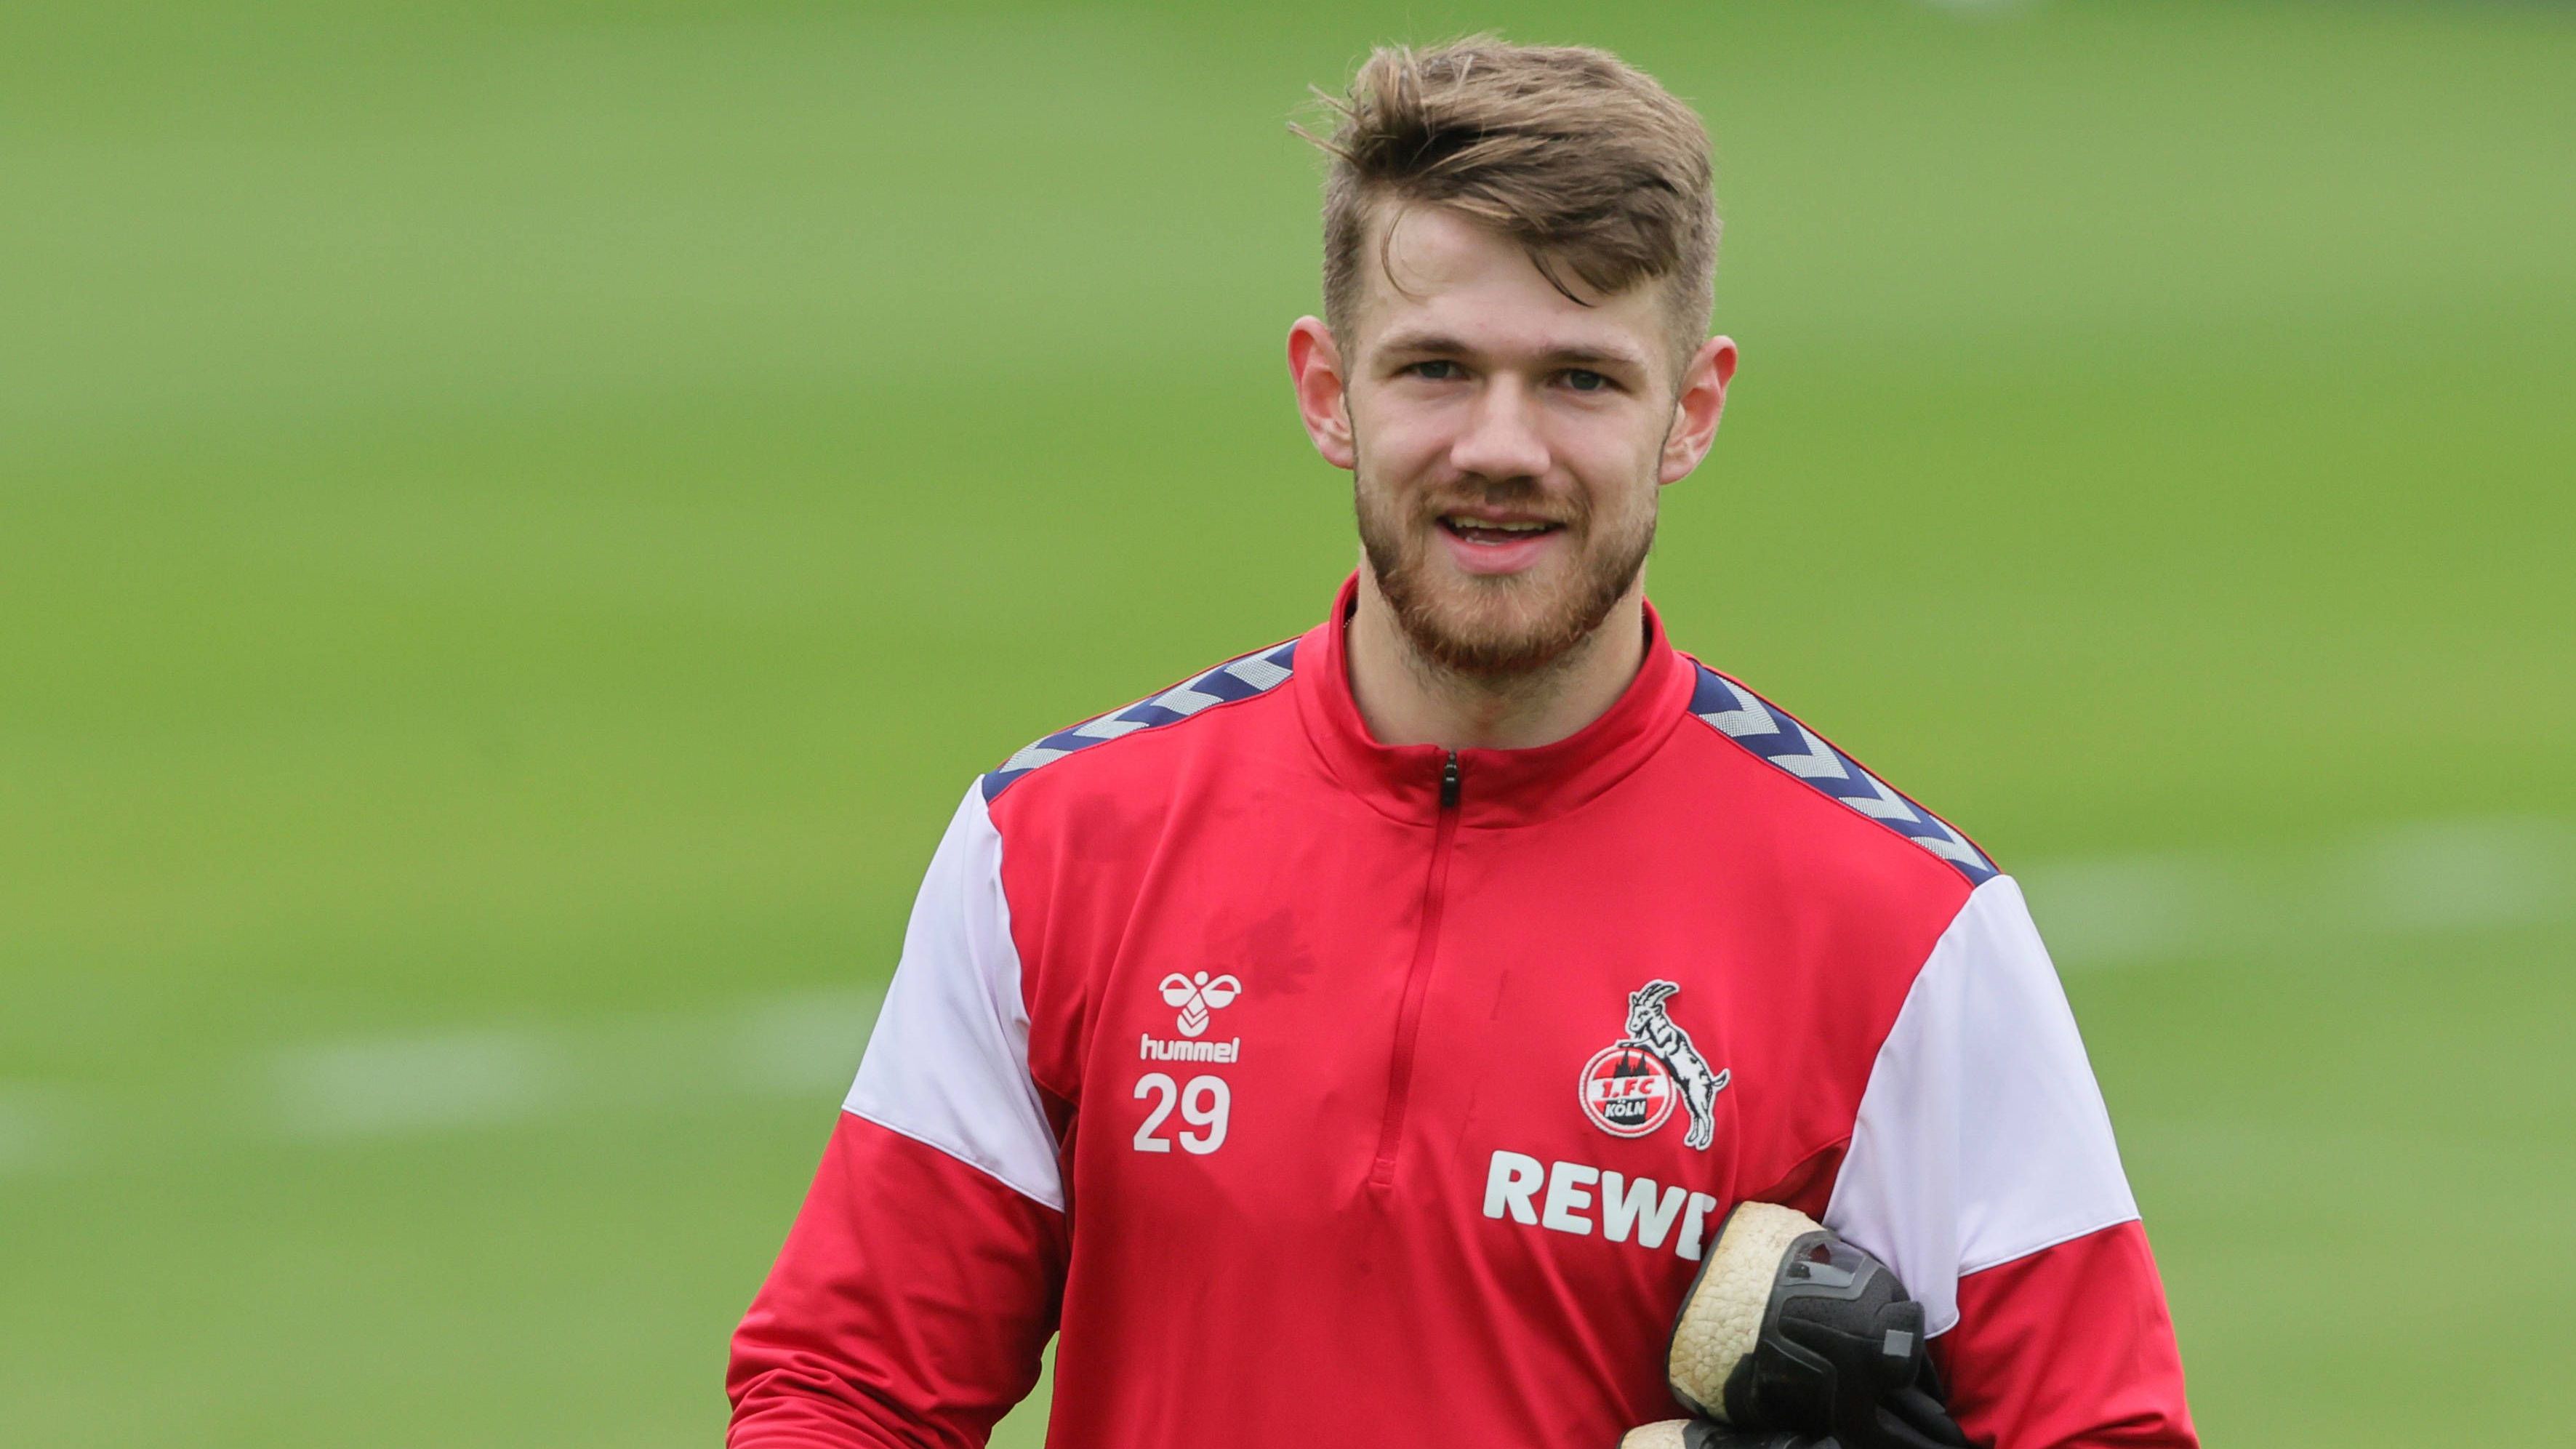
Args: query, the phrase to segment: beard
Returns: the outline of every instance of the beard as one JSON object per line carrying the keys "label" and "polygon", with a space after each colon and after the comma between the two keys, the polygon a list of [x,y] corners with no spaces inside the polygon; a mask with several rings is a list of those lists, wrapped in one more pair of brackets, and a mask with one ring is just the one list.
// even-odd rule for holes
{"label": "beard", "polygon": [[1366,562],[1402,633],[1424,659],[1456,674],[1490,680],[1542,671],[1592,636],[1639,577],[1654,540],[1657,494],[1650,488],[1633,516],[1604,520],[1579,490],[1565,506],[1542,510],[1563,524],[1567,557],[1521,574],[1484,576],[1441,569],[1431,556],[1442,516],[1466,505],[1541,510],[1546,492],[1535,479],[1517,478],[1424,494],[1412,502],[1368,483],[1364,468],[1355,472],[1355,512]]}

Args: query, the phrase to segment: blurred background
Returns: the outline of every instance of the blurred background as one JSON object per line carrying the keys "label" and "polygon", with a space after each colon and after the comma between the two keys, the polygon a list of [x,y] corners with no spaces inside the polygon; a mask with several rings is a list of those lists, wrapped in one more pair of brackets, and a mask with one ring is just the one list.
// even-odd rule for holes
{"label": "blurred background", "polygon": [[[1472,30],[1612,46],[1703,108],[1717,139],[1726,236],[1718,313],[1746,360],[1714,458],[1669,500],[1651,583],[1679,642],[1759,685],[1971,832],[2027,881],[2085,1028],[2168,1279],[2199,1416],[2212,1444],[2566,1443],[2576,1087],[2576,13],[2513,3],[1633,4],[1028,5],[560,0],[20,0],[0,33],[0,1439],[58,1445],[714,1444],[726,1339],[793,1215],[862,1046],[919,872],[965,781],[1027,740],[1310,624],[1353,559],[1346,478],[1313,458],[1289,407],[1281,337],[1316,296],[1315,160],[1283,123],[1376,43]],[[1037,1445],[1042,1402],[999,1441]]]}

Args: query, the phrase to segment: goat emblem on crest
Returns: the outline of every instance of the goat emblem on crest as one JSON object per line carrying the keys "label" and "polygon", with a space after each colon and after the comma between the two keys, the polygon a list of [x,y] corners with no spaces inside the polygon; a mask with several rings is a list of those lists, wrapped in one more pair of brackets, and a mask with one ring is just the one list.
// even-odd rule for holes
{"label": "goat emblem on crest", "polygon": [[1658,978],[1629,994],[1624,1037],[1586,1062],[1580,1082],[1582,1104],[1587,1115],[1604,1131],[1622,1138],[1642,1137],[1662,1127],[1678,1101],[1690,1121],[1684,1144],[1703,1151],[1714,1142],[1716,1096],[1730,1083],[1730,1070],[1712,1070],[1686,1031],[1673,1021],[1666,1004],[1681,991],[1679,984]]}

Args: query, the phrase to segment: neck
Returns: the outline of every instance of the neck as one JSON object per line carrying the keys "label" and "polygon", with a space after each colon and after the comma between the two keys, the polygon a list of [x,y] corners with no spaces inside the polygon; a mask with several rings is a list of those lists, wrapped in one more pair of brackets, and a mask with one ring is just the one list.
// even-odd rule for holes
{"label": "neck", "polygon": [[1349,682],[1357,707],[1373,738],[1390,746],[1430,744],[1446,748],[1522,749],[1549,744],[1575,734],[1611,708],[1638,673],[1645,655],[1642,579],[1624,594],[1593,633],[1545,666],[1505,676],[1468,675],[1448,668],[1424,655],[1404,633],[1364,563],[1347,639]]}

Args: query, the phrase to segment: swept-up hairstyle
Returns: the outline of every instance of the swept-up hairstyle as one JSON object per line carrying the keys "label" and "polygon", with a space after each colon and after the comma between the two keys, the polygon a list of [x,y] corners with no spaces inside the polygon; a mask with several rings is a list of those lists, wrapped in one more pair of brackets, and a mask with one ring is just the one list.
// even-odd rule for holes
{"label": "swept-up hairstyle", "polygon": [[[1598,295],[1653,281],[1664,287],[1677,358],[1686,362],[1709,328],[1718,237],[1708,136],[1698,116],[1650,77],[1598,48],[1518,46],[1482,34],[1425,50],[1381,46],[1362,65],[1344,96],[1316,93],[1333,114],[1330,135],[1297,131],[1330,155],[1323,205],[1323,292],[1327,324],[1347,340],[1363,292],[1362,272],[1372,216],[1418,203],[1449,208],[1518,242],[1551,284],[1574,301],[1589,302],[1574,282]],[[1380,234],[1377,263],[1383,271],[1392,222]]]}

